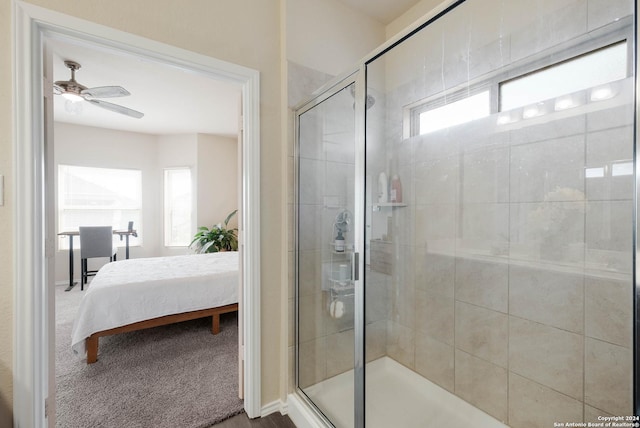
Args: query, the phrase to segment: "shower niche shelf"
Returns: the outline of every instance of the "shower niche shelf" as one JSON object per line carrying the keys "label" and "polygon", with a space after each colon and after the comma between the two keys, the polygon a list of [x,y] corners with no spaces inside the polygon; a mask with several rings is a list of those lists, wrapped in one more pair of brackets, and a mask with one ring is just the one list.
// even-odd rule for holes
{"label": "shower niche shelf", "polygon": [[329,244],[331,253],[335,255],[348,255],[353,252],[353,245],[351,244],[346,244],[343,251],[337,251],[335,248],[335,244]]}
{"label": "shower niche shelf", "polygon": [[372,205],[372,209],[374,212],[379,211],[383,208],[398,208],[405,207],[408,205],[404,203],[390,202],[386,202],[384,203],[377,203]]}

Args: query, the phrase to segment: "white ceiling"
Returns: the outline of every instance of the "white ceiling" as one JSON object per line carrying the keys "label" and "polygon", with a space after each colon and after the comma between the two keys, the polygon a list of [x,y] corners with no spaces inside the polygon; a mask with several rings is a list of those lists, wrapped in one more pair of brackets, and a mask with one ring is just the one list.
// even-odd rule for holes
{"label": "white ceiling", "polygon": [[237,136],[241,87],[226,82],[222,82],[211,77],[153,62],[99,47],[54,39],[51,43],[54,65],[54,81],[70,79],[70,72],[64,65],[63,60],[72,60],[80,63],[82,68],[76,72],[76,81],[87,87],[108,86],[122,86],[130,92],[130,96],[105,99],[105,101],[131,108],[146,114],[143,118],[137,119],[113,112],[82,101],[82,111],[78,114],[70,114],[65,107],[65,99],[57,94],[54,98],[54,121],[158,135],[193,133],[203,133],[230,136]]}
{"label": "white ceiling", "polygon": [[[81,64],[81,69],[76,72],[76,80],[86,87],[109,86],[122,86],[130,92],[130,96],[104,100],[137,110],[146,114],[143,118],[137,119],[103,109],[87,102],[81,102],[82,107],[79,113],[70,113],[65,106],[65,100],[60,96],[54,96],[54,120],[62,122],[158,135],[192,133],[201,133],[234,136],[238,134],[238,117],[241,94],[240,87],[203,75],[140,59],[136,57],[100,47],[70,41],[52,40],[51,45],[54,61],[54,80],[69,80],[70,72],[64,65],[64,60],[72,60]],[[351,8],[371,17],[386,25],[421,0],[339,0]]]}
{"label": "white ceiling", "polygon": [[339,0],[344,4],[355,10],[373,18],[385,25],[388,24],[400,16],[414,5],[420,2],[420,0]]}

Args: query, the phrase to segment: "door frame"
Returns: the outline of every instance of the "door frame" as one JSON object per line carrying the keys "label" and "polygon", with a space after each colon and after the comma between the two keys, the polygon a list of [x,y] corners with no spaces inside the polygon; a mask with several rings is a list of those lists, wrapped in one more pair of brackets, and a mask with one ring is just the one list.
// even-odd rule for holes
{"label": "door frame", "polygon": [[13,116],[14,213],[14,268],[13,413],[16,426],[53,426],[56,417],[48,417],[46,409],[55,378],[49,365],[54,357],[49,325],[54,321],[47,292],[47,256],[54,249],[55,235],[45,227],[45,155],[46,143],[43,93],[43,65],[44,40],[57,37],[72,38],[105,46],[156,62],[200,73],[238,85],[242,88],[242,116],[243,130],[241,200],[243,212],[241,229],[245,231],[240,247],[243,268],[242,277],[243,308],[241,321],[244,346],[240,351],[244,359],[244,406],[249,418],[258,417],[261,413],[260,272],[260,93],[258,71],[107,27],[17,0],[12,0],[13,22]]}

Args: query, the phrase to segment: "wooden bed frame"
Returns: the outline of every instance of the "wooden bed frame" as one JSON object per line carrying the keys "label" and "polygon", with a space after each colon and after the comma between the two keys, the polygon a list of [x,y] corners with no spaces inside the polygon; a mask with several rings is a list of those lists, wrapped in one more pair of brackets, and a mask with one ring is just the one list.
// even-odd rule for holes
{"label": "wooden bed frame", "polygon": [[218,334],[220,330],[220,315],[226,313],[238,311],[238,303],[229,305],[213,308],[170,315],[142,321],[94,333],[86,339],[87,359],[87,364],[91,364],[97,361],[99,337],[112,335],[172,324],[185,321],[212,316],[212,334]]}

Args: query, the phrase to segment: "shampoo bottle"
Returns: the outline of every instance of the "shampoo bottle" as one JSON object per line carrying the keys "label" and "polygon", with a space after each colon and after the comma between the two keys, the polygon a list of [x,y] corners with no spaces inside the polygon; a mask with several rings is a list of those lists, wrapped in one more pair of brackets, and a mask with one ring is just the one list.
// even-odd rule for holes
{"label": "shampoo bottle", "polygon": [[400,179],[398,175],[393,175],[391,180],[390,191],[390,202],[401,203],[403,198],[402,193],[402,187]]}

